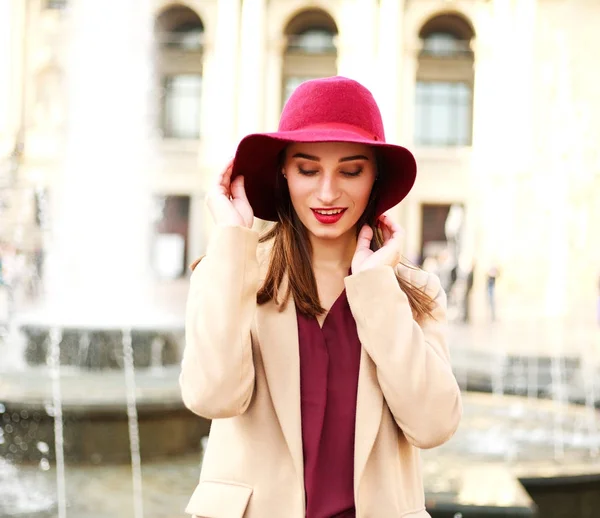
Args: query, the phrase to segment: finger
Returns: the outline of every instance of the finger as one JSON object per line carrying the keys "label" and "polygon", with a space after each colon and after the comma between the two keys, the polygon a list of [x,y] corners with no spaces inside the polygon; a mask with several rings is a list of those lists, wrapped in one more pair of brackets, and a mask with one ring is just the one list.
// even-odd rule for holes
{"label": "finger", "polygon": [[360,231],[357,240],[357,250],[364,249],[370,249],[371,242],[373,237],[373,231],[370,226],[365,224]]}
{"label": "finger", "polygon": [[395,238],[402,239],[404,235],[404,231],[402,227],[386,214],[384,214],[379,218],[382,223],[382,228],[384,235],[384,240]]}
{"label": "finger", "polygon": [[382,220],[381,228],[383,239],[384,244],[392,238],[393,233],[388,222],[384,220],[383,222]]}
{"label": "finger", "polygon": [[223,179],[230,168],[232,168],[233,162],[234,161],[230,160],[227,163],[227,164],[221,171],[218,176],[219,182]]}
{"label": "finger", "polygon": [[404,230],[402,226],[395,221],[388,215],[387,214],[385,215],[386,223],[394,235],[399,235],[397,236],[401,237],[404,235]]}
{"label": "finger", "polygon": [[230,161],[221,174],[218,181],[219,185],[225,189],[228,193],[230,191],[230,187],[232,171],[233,167],[233,161]]}
{"label": "finger", "polygon": [[234,180],[231,184],[231,194],[233,199],[236,200],[248,201],[245,189],[244,176],[240,175],[234,179]]}
{"label": "finger", "polygon": [[392,238],[393,233],[390,224],[389,218],[382,214],[379,219],[378,223],[382,234],[384,244]]}

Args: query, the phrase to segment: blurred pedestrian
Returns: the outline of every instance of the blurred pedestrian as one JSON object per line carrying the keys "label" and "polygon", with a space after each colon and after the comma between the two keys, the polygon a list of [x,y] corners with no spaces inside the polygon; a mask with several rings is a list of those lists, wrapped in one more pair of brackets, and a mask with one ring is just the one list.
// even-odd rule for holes
{"label": "blurred pedestrian", "polygon": [[492,265],[488,270],[486,275],[487,281],[487,291],[491,322],[496,322],[496,286],[497,280],[500,274],[499,268],[495,265]]}
{"label": "blurred pedestrian", "polygon": [[453,279],[453,272],[455,265],[455,261],[448,247],[441,250],[438,256],[438,260],[439,276],[442,287],[447,295],[449,297],[454,283],[455,277]]}
{"label": "blurred pedestrian", "polygon": [[465,279],[463,299],[463,322],[469,323],[471,318],[470,309],[470,303],[471,293],[474,283],[475,263],[471,263],[468,269],[465,273]]}

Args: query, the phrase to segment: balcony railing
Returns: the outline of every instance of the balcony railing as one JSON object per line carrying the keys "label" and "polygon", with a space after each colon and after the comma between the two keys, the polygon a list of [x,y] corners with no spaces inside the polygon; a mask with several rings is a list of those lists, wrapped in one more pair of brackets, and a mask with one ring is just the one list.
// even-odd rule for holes
{"label": "balcony railing", "polygon": [[287,37],[287,52],[310,54],[335,54],[337,50],[335,43],[335,36],[323,35],[319,34],[309,35],[300,34],[302,35],[292,35]]}
{"label": "balcony railing", "polygon": [[459,58],[473,58],[473,52],[470,41],[462,40],[454,40],[450,42],[446,42],[432,41],[425,40],[419,52],[419,57],[426,57],[446,59]]}
{"label": "balcony railing", "polygon": [[203,32],[193,32],[180,34],[176,33],[167,33],[158,33],[156,36],[156,40],[159,47],[167,49],[172,49],[184,51],[199,51],[203,49],[205,41],[205,36]]}

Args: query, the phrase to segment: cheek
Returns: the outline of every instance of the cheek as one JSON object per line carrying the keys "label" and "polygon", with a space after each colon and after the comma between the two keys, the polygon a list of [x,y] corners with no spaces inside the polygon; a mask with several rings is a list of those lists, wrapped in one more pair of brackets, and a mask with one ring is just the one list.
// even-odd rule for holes
{"label": "cheek", "polygon": [[307,195],[307,191],[306,186],[304,186],[302,182],[295,181],[290,179],[288,182],[288,190],[290,194],[290,200],[292,200],[292,206],[297,213],[304,205],[304,201]]}
{"label": "cheek", "polygon": [[366,208],[369,200],[373,184],[373,183],[370,179],[363,182],[356,182],[356,184],[352,186],[351,195],[356,206],[362,210]]}
{"label": "cheek", "polygon": [[288,188],[292,204],[296,207],[298,202],[305,199],[310,193],[310,185],[301,178],[295,176],[288,179]]}

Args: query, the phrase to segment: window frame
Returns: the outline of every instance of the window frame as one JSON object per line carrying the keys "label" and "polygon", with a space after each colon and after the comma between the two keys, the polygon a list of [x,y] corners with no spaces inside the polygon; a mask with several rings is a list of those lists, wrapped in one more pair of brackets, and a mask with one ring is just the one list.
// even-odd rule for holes
{"label": "window frame", "polygon": [[[467,147],[472,145],[473,98],[473,92],[471,83],[464,81],[441,81],[437,80],[427,81],[421,81],[417,80],[415,91],[415,110],[414,141],[415,145],[422,147],[444,147],[448,148]],[[458,102],[441,103],[433,101],[427,104],[420,103],[419,98],[420,92],[419,85],[425,85],[430,87],[441,86],[465,85],[468,98],[465,102],[461,103],[459,97],[454,97]],[[448,111],[458,111],[455,118],[457,122],[455,126],[460,127],[461,114],[465,116],[463,122],[465,130],[462,134],[460,130],[448,128],[445,138],[438,139],[435,131],[419,131],[419,122],[429,118],[429,126],[436,126],[431,120],[433,114],[440,106]],[[430,92],[429,95],[436,96],[436,92]],[[421,115],[421,108],[425,109],[425,113]],[[448,119],[450,122],[453,118],[451,116]],[[422,135],[430,137],[421,138]],[[450,89],[448,92],[452,93]]]}
{"label": "window frame", "polygon": [[[417,57],[417,68],[415,80],[415,94],[412,101],[414,109],[413,132],[413,140],[416,146],[454,148],[471,146],[473,137],[474,93],[474,66],[475,60],[471,45],[475,34],[469,21],[457,13],[445,13],[431,18],[424,24],[419,33],[421,44]],[[422,103],[419,98],[419,83],[463,83],[467,85],[470,94],[470,98],[467,106],[466,135],[460,135],[459,131],[455,136],[449,135],[445,143],[436,142],[434,131],[429,141],[423,138],[425,134],[422,130],[420,124],[425,117],[420,114]],[[456,46],[455,52],[436,52],[427,48],[426,40],[439,34],[444,34],[454,39]],[[435,110],[435,104],[433,104],[431,110]]]}
{"label": "window frame", "polygon": [[[168,74],[161,77],[163,93],[161,97],[160,116],[160,126],[162,133],[163,139],[171,139],[187,141],[198,140],[201,138],[201,127],[200,123],[202,104],[202,92],[204,80],[203,74],[183,72],[182,73]],[[174,131],[176,124],[168,122],[168,92],[169,84],[173,84],[175,80],[183,77],[196,78],[200,80],[199,85],[194,85],[199,88],[198,95],[192,98],[196,101],[195,107],[196,117],[195,127],[193,132],[186,135],[182,132]],[[175,120],[176,116],[172,118]]]}

